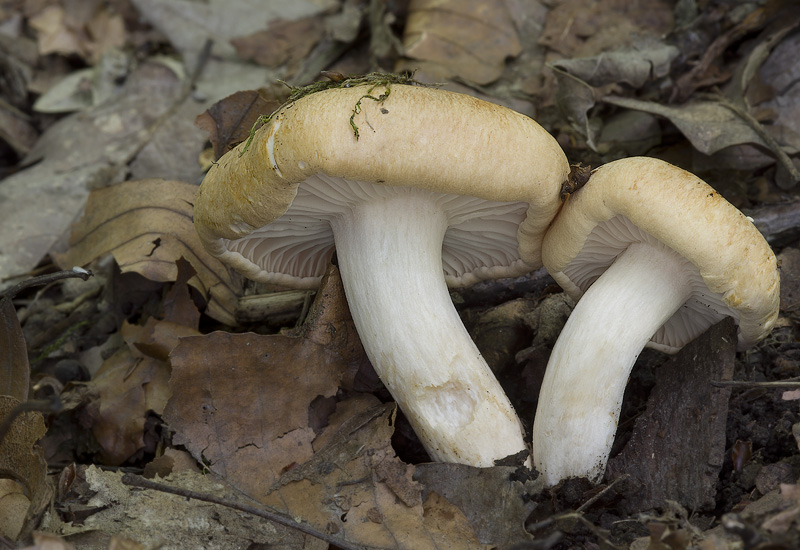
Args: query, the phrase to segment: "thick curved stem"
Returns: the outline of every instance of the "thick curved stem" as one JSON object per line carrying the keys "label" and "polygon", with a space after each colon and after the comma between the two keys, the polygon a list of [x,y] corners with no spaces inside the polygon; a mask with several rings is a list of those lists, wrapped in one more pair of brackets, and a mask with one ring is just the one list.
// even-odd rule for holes
{"label": "thick curved stem", "polygon": [[342,279],[352,316],[368,356],[381,379],[404,412],[433,460],[489,467],[496,460],[526,449],[521,424],[505,394],[465,329],[451,301],[442,271],[441,249],[447,221],[445,215],[427,193],[410,190],[391,197],[371,200],[336,218],[332,223]]}
{"label": "thick curved stem", "polygon": [[691,292],[686,269],[686,260],[666,247],[640,243],[629,246],[584,294],[571,314],[552,351],[541,389],[533,430],[533,450],[535,467],[543,474],[548,485],[554,485],[564,478],[584,476],[598,482],[603,475],[616,431],[624,392],[633,364],[649,339],[687,300]]}

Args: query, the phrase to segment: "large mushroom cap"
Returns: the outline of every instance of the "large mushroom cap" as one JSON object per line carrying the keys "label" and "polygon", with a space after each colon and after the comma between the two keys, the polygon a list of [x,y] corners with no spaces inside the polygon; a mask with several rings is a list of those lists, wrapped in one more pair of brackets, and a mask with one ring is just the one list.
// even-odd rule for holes
{"label": "large mushroom cap", "polygon": [[600,167],[592,175],[587,185],[571,196],[546,236],[543,247],[543,263],[553,277],[573,298],[578,299],[630,243],[658,241],[683,256],[694,269],[692,296],[653,337],[648,346],[673,353],[725,316],[733,316],[739,324],[739,349],[745,349],[768,334],[777,320],[779,301],[779,277],[774,253],[750,220],[706,183],[692,174],[660,160],[642,157],[619,160]]}
{"label": "large mushroom cap", "polygon": [[[423,188],[446,196],[462,195],[503,205],[494,205],[479,201],[452,201],[451,224],[443,248],[443,265],[448,285],[467,285],[486,278],[516,276],[541,266],[541,243],[543,234],[560,207],[559,190],[569,171],[567,160],[556,141],[533,120],[515,111],[468,96],[430,88],[393,84],[390,89],[379,87],[369,92],[374,98],[389,91],[389,97],[379,102],[365,97],[370,87],[339,88],[312,94],[285,106],[260,129],[244,154],[242,145],[222,157],[209,172],[201,186],[194,208],[195,227],[209,250],[251,279],[304,288],[316,287],[333,250],[333,241],[327,217],[331,215],[320,197],[327,196],[335,208],[346,208],[353,195],[381,192],[371,185]],[[350,120],[360,100],[360,112],[353,119],[360,132],[357,140]],[[313,193],[297,189],[305,181]]]}

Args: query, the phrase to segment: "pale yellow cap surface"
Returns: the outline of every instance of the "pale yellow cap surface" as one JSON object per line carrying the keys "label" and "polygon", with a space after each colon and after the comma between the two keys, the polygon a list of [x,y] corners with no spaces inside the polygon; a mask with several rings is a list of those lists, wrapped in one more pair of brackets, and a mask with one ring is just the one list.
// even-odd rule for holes
{"label": "pale yellow cap surface", "polygon": [[[208,250],[239,268],[228,250],[228,242],[245,236],[282,216],[293,202],[299,184],[317,174],[380,185],[424,188],[440,193],[467,195],[493,201],[521,201],[530,204],[517,235],[520,257],[532,270],[541,266],[541,242],[546,229],[560,208],[559,191],[570,170],[566,158],[555,139],[533,120],[515,111],[468,96],[431,88],[393,84],[388,98],[380,103],[364,97],[370,87],[338,88],[309,95],[281,109],[265,126],[259,129],[245,154],[240,154],[244,144],[224,155],[208,173],[199,190],[194,207],[195,226]],[[357,140],[349,120],[360,98],[362,111],[353,118],[361,135]],[[376,97],[385,91],[381,86],[370,93]]]}
{"label": "pale yellow cap surface", "polygon": [[[570,196],[545,238],[543,249],[543,262],[548,271],[573,298],[578,299],[603,270],[597,242],[592,244],[593,252],[586,255],[586,244],[600,225],[622,217],[683,256],[696,267],[703,282],[714,297],[694,296],[694,301],[719,309],[722,304],[739,323],[739,348],[744,349],[766,336],[775,324],[779,307],[779,276],[775,254],[752,222],[711,187],[695,175],[657,159],[638,157],[611,162],[595,170],[585,186]],[[618,252],[602,253],[612,260],[624,248],[627,230],[616,230]],[[673,351],[687,342],[660,343],[656,334],[654,347]],[[682,317],[690,314],[691,307],[684,307],[667,323],[680,323]],[[579,273],[574,263],[586,261],[591,274]]]}

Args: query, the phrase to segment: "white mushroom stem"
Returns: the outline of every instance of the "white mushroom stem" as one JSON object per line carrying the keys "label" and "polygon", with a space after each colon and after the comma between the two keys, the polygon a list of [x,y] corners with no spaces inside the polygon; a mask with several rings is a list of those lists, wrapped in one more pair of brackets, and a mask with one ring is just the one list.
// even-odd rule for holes
{"label": "white mushroom stem", "polygon": [[493,466],[493,461],[526,449],[521,424],[505,394],[464,327],[452,303],[443,275],[441,251],[448,218],[426,192],[412,191],[395,196],[370,199],[332,221],[338,261],[350,310],[366,352],[377,373],[407,417],[432,459],[484,467]]}
{"label": "white mushroom stem", "polygon": [[533,431],[533,453],[535,466],[544,476],[546,484],[553,485],[568,477],[586,477],[598,482],[604,472],[616,431],[625,388],[632,368],[640,352],[651,337],[688,299],[692,291],[686,269],[687,261],[667,247],[637,243],[629,246],[584,294],[571,314],[554,347],[549,360],[540,393]]}

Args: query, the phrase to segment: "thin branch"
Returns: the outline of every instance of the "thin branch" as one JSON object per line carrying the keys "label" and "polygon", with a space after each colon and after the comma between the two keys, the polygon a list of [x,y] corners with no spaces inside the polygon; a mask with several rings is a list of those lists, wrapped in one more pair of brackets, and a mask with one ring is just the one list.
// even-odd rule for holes
{"label": "thin branch", "polygon": [[795,389],[800,388],[800,381],[795,380],[775,381],[765,381],[759,382],[755,381],[733,380],[731,381],[711,381],[711,385],[715,387],[748,388],[766,388],[777,389],[781,388],[788,389]]}
{"label": "thin branch", "polygon": [[223,506],[253,515],[298,531],[326,542],[343,550],[368,550],[366,546],[356,545],[322,532],[307,524],[296,521],[287,515],[258,508],[223,498],[151,481],[133,474],[125,474],[122,478],[123,484],[131,486],[154,490]]}

